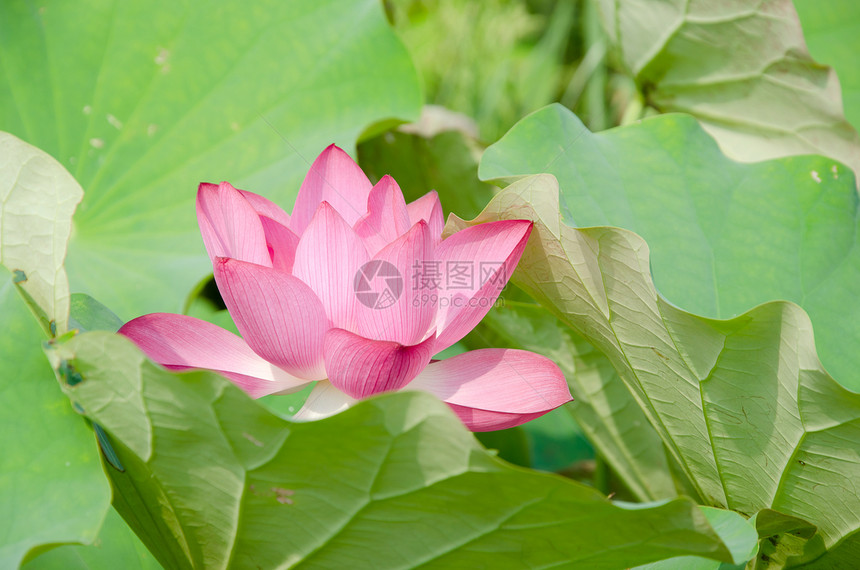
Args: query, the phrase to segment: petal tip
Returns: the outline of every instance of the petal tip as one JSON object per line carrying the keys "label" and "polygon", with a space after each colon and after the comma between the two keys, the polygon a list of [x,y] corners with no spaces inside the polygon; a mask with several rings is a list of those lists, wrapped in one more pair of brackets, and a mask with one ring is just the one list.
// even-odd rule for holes
{"label": "petal tip", "polygon": [[211,183],[207,182],[200,182],[198,185],[198,197],[202,193],[208,190],[217,190],[218,184]]}
{"label": "petal tip", "polygon": [[534,222],[532,220],[522,219],[517,219],[513,220],[507,220],[507,222],[510,222],[510,225],[516,227],[523,232],[524,237],[527,237],[531,232],[534,226]]}
{"label": "petal tip", "polygon": [[324,159],[331,155],[341,155],[345,157],[349,158],[349,160],[354,162],[351,156],[344,150],[335,143],[331,143],[322,151],[318,157]]}

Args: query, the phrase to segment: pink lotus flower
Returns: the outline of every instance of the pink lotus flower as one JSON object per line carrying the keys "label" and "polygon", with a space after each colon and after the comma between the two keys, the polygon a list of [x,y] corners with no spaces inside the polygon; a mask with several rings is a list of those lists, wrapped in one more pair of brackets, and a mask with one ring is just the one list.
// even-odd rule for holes
{"label": "pink lotus flower", "polygon": [[[199,185],[196,211],[205,246],[214,266],[214,275],[221,295],[242,336],[189,316],[159,313],[142,316],[125,324],[119,332],[134,341],[151,359],[173,370],[208,369],[220,372],[253,397],[296,391],[316,380],[317,384],[295,419],[314,419],[336,413],[362,398],[389,391],[409,389],[429,391],[445,401],[473,432],[512,427],[538,417],[572,399],[559,367],[545,357],[525,351],[501,349],[476,350],[436,362],[430,357],[461,340],[483,317],[496,300],[523,252],[533,224],[521,220],[487,223],[464,229],[442,241],[443,213],[435,191],[407,205],[397,184],[388,175],[374,186],[347,154],[332,144],[317,158],[301,187],[291,216],[260,195],[233,188],[229,183]],[[459,266],[457,288],[442,292],[432,285],[444,286],[445,269]],[[471,283],[461,268],[470,264],[474,270]],[[486,275],[477,275],[478,268],[491,269]]]}

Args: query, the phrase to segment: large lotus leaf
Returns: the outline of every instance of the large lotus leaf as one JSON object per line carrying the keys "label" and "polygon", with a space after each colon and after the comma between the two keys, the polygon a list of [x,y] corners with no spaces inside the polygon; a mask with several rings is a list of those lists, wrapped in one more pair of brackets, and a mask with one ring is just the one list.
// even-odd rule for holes
{"label": "large lotus leaf", "polygon": [[4,332],[0,337],[0,400],[4,406],[0,418],[0,433],[4,434],[0,458],[0,560],[0,568],[15,568],[27,557],[35,555],[51,545],[69,542],[92,543],[110,505],[110,488],[102,470],[96,439],[60,389],[41,348],[46,336],[16,291],[9,272],[0,266],[0,313]]}
{"label": "large lotus leaf", "polygon": [[[374,398],[321,422],[293,423],[271,414],[222,377],[203,372],[174,375],[147,361],[126,338],[105,332],[90,332],[57,346],[50,356],[55,363],[64,360],[79,373],[82,381],[65,387],[68,395],[108,432],[124,470],[108,469],[117,490],[114,505],[166,568],[289,567],[300,565],[307,568],[394,567],[542,567],[582,563],[591,568],[617,568],[673,556],[695,554],[740,563],[693,503],[685,498],[643,506],[613,503],[589,487],[555,476],[512,467],[486,453],[444,404],[427,394],[405,392]],[[738,529],[749,525],[735,514]]]}
{"label": "large lotus leaf", "polygon": [[[469,224],[502,219],[532,219],[536,225],[513,279],[575,331],[605,353],[707,504],[727,508],[750,516],[763,509],[771,509],[816,525],[821,548],[838,547],[826,555],[828,564],[850,563],[860,528],[860,496],[854,483],[860,474],[860,396],[841,387],[824,370],[816,355],[810,319],[798,306],[787,302],[770,302],[730,320],[708,319],[683,311],[658,295],[650,276],[648,247],[643,239],[629,231],[613,227],[573,228],[563,223],[558,204],[558,184],[552,176],[542,175],[519,180],[493,199],[482,214]],[[449,230],[468,224],[451,216]]]}
{"label": "large lotus leaf", "polygon": [[197,231],[193,204],[198,182],[224,180],[269,196],[288,208],[315,155],[333,141],[350,150],[359,134],[392,118],[416,119],[422,101],[417,76],[406,51],[387,24],[379,0],[329,0],[317,2],[273,0],[254,2],[208,0],[191,2],[102,0],[29,2],[13,0],[0,4],[0,57],[5,72],[0,76],[0,127],[47,151],[69,169],[86,192],[76,215],[67,263],[72,290],[91,294],[126,319],[145,312],[178,310],[187,292],[210,268]]}
{"label": "large lotus leaf", "polygon": [[42,151],[7,133],[0,132],[0,262],[14,274],[15,280],[29,299],[47,331],[65,332],[69,310],[69,286],[63,263],[70,232],[72,215],[83,193],[80,187],[62,165]]}
{"label": "large lotus leaf", "polygon": [[730,156],[740,160],[753,161],[782,156],[814,153],[834,157],[860,172],[860,138],[844,117],[838,78],[832,69],[815,62],[808,53],[799,20],[791,0],[734,0],[717,2],[698,0],[599,0],[603,21],[627,68],[631,71],[647,103],[662,112],[685,112],[696,116]]}
{"label": "large lotus leaf", "polygon": [[567,222],[582,227],[607,224],[633,230],[648,241],[657,289],[670,301],[694,313],[715,318],[730,318],[775,298],[793,301],[805,309],[815,325],[817,350],[827,370],[845,386],[860,390],[860,326],[860,304],[855,293],[860,279],[860,211],[852,173],[843,166],[823,157],[790,157],[754,164],[737,163],[725,157],[711,138],[690,117],[679,115],[658,116],[633,125],[593,134],[569,111],[556,104],[528,116],[485,153],[480,168],[481,178],[504,178],[547,172],[558,177]]}
{"label": "large lotus leaf", "polygon": [[856,129],[860,126],[860,68],[856,64],[856,55],[860,49],[860,3],[853,0],[830,0],[823,2],[812,0],[793,0],[802,24],[804,36],[812,56],[821,63],[832,66],[836,71],[840,82],[846,117]]}

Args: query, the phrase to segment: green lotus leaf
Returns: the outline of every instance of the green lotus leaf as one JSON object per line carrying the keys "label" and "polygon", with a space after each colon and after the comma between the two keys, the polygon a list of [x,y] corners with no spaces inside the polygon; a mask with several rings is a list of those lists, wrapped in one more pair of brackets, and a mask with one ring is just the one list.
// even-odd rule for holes
{"label": "green lotus leaf", "polygon": [[660,297],[651,279],[649,249],[644,240],[633,232],[613,227],[572,228],[564,223],[558,206],[559,184],[550,175],[539,175],[518,180],[493,199],[481,215],[470,222],[449,218],[449,230],[471,224],[504,219],[532,219],[536,227],[512,279],[566,324],[606,355],[706,504],[752,516],[766,508],[817,526],[820,545],[831,550],[817,559],[835,565],[850,563],[860,522],[860,496],[850,483],[860,475],[860,396],[842,387],[827,374],[817,357],[809,316],[793,302],[768,302],[730,320],[709,319],[683,311]]}
{"label": "green lotus leaf", "polygon": [[73,291],[90,294],[126,320],[146,312],[179,311],[186,294],[211,268],[196,227],[194,203],[198,183],[226,181],[267,196],[288,209],[313,158],[332,141],[351,151],[357,138],[370,135],[396,120],[417,118],[422,100],[417,74],[403,46],[388,25],[378,0],[330,0],[319,2],[268,0],[253,3],[209,0],[191,2],[96,0],[72,3],[48,2],[38,7],[22,0],[0,4],[0,55],[5,73],[0,76],[0,127],[49,153],[68,169],[86,192],[76,213],[66,266]]}
{"label": "green lotus leaf", "polygon": [[342,413],[319,422],[293,423],[274,415],[218,375],[202,372],[174,375],[149,362],[126,338],[105,332],[91,332],[54,347],[52,362],[68,362],[81,374],[81,382],[65,385],[66,392],[92,419],[103,426],[125,471],[107,468],[117,491],[113,504],[165,568],[281,567],[299,565],[311,568],[428,566],[432,568],[471,567],[478,563],[512,568],[582,563],[592,568],[617,568],[690,553],[728,562],[739,562],[698,507],[686,498],[643,505],[611,502],[590,487],[556,476],[513,467],[486,453],[446,406],[428,394],[404,392],[369,399]]}
{"label": "green lotus leaf", "polygon": [[558,178],[565,222],[579,227],[610,225],[633,230],[648,242],[656,287],[667,300],[693,313],[714,318],[732,318],[759,304],[778,299],[796,302],[809,314],[815,327],[817,352],[829,373],[847,387],[860,391],[860,351],[854,349],[860,345],[860,303],[856,302],[856,285],[860,280],[860,207],[852,172],[829,158],[808,156],[783,158],[754,164],[738,163],[726,157],[693,118],[681,115],[664,115],[600,133],[591,133],[571,112],[555,104],[526,117],[484,153],[479,173],[483,179],[512,179],[527,174],[550,173]]}

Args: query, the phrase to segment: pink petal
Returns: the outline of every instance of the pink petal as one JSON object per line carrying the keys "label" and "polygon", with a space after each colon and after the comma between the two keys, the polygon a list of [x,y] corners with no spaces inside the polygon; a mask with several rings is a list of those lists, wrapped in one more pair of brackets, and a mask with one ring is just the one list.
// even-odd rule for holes
{"label": "pink petal", "polygon": [[248,191],[238,190],[242,195],[251,205],[256,212],[261,216],[267,217],[277,222],[282,225],[289,227],[290,223],[290,216],[281,208],[273,202],[262,196]]}
{"label": "pink petal", "polygon": [[444,224],[444,219],[443,210],[438,195],[436,191],[431,191],[418,199],[406,205],[411,226],[423,219],[428,224],[432,236],[436,243],[440,242]]}
{"label": "pink petal", "polygon": [[359,302],[356,306],[358,334],[371,339],[392,341],[407,345],[415,344],[425,339],[435,320],[437,305],[427,299],[425,303],[414,294],[411,276],[433,261],[433,245],[427,224],[420,220],[412,229],[379,252],[373,259],[361,268],[353,283],[355,294]]}
{"label": "pink petal", "polygon": [[291,418],[295,421],[311,421],[328,417],[346,409],[358,401],[335,388],[329,381],[320,381],[315,385],[302,408]]}
{"label": "pink petal", "polygon": [[329,379],[333,386],[350,396],[358,399],[388,391],[396,391],[411,381],[428,363],[432,353],[433,335],[418,345],[406,346],[396,342],[371,340],[342,329],[331,329],[325,336],[325,361]]}
{"label": "pink petal", "polygon": [[489,411],[465,407],[452,404],[448,404],[449,406],[466,426],[470,431],[474,432],[497,431],[516,427],[546,414],[551,410],[529,414],[519,414]]}
{"label": "pink petal", "polygon": [[196,208],[199,225],[206,249],[213,262],[218,257],[229,257],[262,265],[271,266],[264,231],[257,212],[240,192],[227,182],[223,182],[219,185],[200,183],[198,191]]}
{"label": "pink petal", "polygon": [[323,354],[323,341],[328,324],[322,305],[310,288],[299,279],[278,270],[227,258],[217,258],[214,273],[219,290],[238,329],[249,346],[260,356],[294,375],[307,380],[318,380],[325,377]]}
{"label": "pink petal", "polygon": [[349,155],[335,145],[329,145],[314,162],[299,191],[291,218],[290,227],[296,234],[301,235],[315,214],[321,202],[325,201],[332,205],[351,227],[367,212],[368,198],[372,185],[366,176]]}
{"label": "pink petal", "polygon": [[368,260],[366,249],[350,225],[326,202],[322,202],[315,216],[301,237],[297,247],[293,271],[294,275],[309,285],[321,302],[326,314],[334,327],[355,330],[357,300],[353,290],[353,282],[359,270]]}
{"label": "pink petal", "polygon": [[286,273],[291,273],[294,262],[296,250],[299,242],[299,237],[285,226],[278,222],[264,215],[260,215],[260,220],[262,224],[264,231],[272,266],[277,269]]}
{"label": "pink petal", "polygon": [[385,175],[371,190],[368,201],[368,213],[355,224],[355,231],[364,242],[369,254],[373,255],[387,245],[409,230],[411,224],[405,201],[401,190],[392,177]]}
{"label": "pink petal", "polygon": [[292,376],[258,356],[240,337],[218,326],[189,316],[163,313],[156,313],[139,317],[125,324],[119,331],[134,342],[151,359],[168,368],[176,370],[207,369],[218,372],[229,378],[252,397],[256,398],[278,392],[299,390],[309,382]]}
{"label": "pink petal", "polygon": [[440,305],[436,318],[437,342],[436,350],[440,351],[458,341],[475,327],[494,304],[520,259],[531,231],[532,222],[523,220],[506,220],[469,227],[457,232],[441,242],[436,251],[436,258],[440,261],[443,278],[438,294]]}
{"label": "pink petal", "polygon": [[512,427],[526,422],[572,400],[565,378],[556,364],[547,358],[527,351],[507,349],[485,349],[468,352],[445,360],[430,363],[406,388],[431,392],[449,404],[472,431],[487,431]]}

